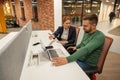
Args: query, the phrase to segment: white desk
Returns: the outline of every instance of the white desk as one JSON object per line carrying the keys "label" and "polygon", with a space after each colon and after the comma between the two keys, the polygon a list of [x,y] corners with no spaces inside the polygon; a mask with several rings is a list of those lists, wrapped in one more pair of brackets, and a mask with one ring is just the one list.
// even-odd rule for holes
{"label": "white desk", "polygon": [[[41,41],[40,40],[40,38],[43,42],[44,40],[44,45],[48,45],[50,41],[48,38],[48,33],[51,31],[46,30],[44,31],[33,31],[30,41],[28,48],[28,50],[26,56],[25,61],[21,75],[20,80],[90,80],[87,76],[77,64],[78,63],[74,62],[61,66],[56,67],[52,65],[52,64],[48,59],[43,56],[43,49],[42,51],[41,46],[40,44],[35,46],[32,46],[33,43]],[[34,53],[38,53],[39,55],[39,64],[37,65],[28,65],[28,64],[30,61],[30,55],[32,51],[33,50],[37,50],[32,52]],[[69,56],[69,54],[67,52],[60,43],[54,42],[56,43],[53,43],[54,48],[61,48],[62,50],[65,54],[60,54],[60,56]],[[38,35],[37,36],[37,37],[34,36]]]}

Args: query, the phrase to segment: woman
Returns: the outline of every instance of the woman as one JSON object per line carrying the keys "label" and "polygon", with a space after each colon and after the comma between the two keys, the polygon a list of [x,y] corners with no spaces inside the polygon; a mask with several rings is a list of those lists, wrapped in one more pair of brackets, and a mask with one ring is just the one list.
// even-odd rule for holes
{"label": "woman", "polygon": [[59,27],[58,28],[52,35],[51,33],[49,37],[50,39],[57,38],[62,45],[67,49],[67,47],[69,47],[71,45],[75,45],[76,41],[76,32],[75,27],[71,26],[71,22],[69,17],[64,17],[62,21],[63,25]]}

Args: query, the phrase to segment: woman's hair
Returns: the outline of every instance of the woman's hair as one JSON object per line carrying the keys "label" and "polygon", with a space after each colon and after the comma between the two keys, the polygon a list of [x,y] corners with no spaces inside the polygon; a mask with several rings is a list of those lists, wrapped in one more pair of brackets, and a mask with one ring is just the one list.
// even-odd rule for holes
{"label": "woman's hair", "polygon": [[90,14],[92,15],[88,15],[84,16],[83,20],[89,20],[91,24],[96,24],[96,26],[98,22],[98,18],[96,14]]}
{"label": "woman's hair", "polygon": [[66,22],[64,21],[70,20],[70,17],[68,16],[64,16],[62,19],[62,23]]}

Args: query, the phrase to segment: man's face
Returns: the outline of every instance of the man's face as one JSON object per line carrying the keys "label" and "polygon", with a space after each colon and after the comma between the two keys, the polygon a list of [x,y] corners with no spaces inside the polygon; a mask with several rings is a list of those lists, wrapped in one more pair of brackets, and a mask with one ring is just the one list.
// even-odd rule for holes
{"label": "man's face", "polygon": [[91,25],[89,20],[83,20],[82,25],[83,23],[82,27],[83,25],[83,30],[87,33],[93,32],[92,31],[92,23]]}

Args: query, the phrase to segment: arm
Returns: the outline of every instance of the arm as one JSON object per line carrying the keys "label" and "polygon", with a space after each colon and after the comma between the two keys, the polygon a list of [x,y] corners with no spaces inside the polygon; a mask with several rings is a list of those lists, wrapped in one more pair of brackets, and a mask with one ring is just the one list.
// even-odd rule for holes
{"label": "arm", "polygon": [[97,48],[103,45],[105,40],[105,36],[103,35],[99,35],[101,36],[97,36],[92,39],[88,44],[87,42],[87,45],[83,47],[78,50],[73,54],[67,57],[58,57],[52,60],[53,64],[53,65],[58,66],[66,64],[70,62],[75,61],[78,59],[80,59],[80,58],[85,56],[89,54],[93,51],[97,49],[95,48]]}
{"label": "arm", "polygon": [[[96,37],[92,40],[85,46],[79,49],[74,53],[71,55],[67,57],[59,57],[53,58],[52,63],[53,61],[53,65],[57,66],[64,65],[70,62],[75,61],[80,58],[85,56],[89,54],[97,48],[102,45],[103,45],[104,41],[105,38],[103,37],[98,36]],[[97,43],[97,44],[96,45],[96,43]],[[91,48],[91,46],[92,46],[92,47]]]}
{"label": "arm", "polygon": [[59,28],[52,34],[48,33],[50,35],[49,38],[49,39],[53,39],[57,37],[60,33],[61,29],[61,27],[57,27]]}
{"label": "arm", "polygon": [[48,33],[49,35],[49,39],[54,39],[56,37],[52,34]]}
{"label": "arm", "polygon": [[97,36],[92,39],[88,44],[83,47],[79,49],[73,54],[67,57],[68,62],[76,61],[77,59],[81,59],[80,58],[85,56],[89,54],[93,51],[96,50],[96,49],[104,44],[105,36],[101,35],[99,36]]}
{"label": "arm", "polygon": [[76,39],[76,31],[75,27],[71,27],[72,30],[71,31],[69,35],[70,35],[70,38],[68,39],[68,43],[75,43]]}
{"label": "arm", "polygon": [[52,34],[56,37],[60,34],[61,28],[62,27],[58,27],[58,29]]}

